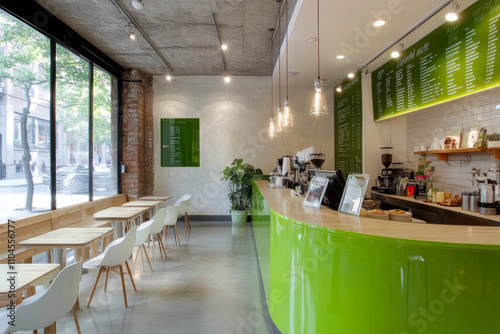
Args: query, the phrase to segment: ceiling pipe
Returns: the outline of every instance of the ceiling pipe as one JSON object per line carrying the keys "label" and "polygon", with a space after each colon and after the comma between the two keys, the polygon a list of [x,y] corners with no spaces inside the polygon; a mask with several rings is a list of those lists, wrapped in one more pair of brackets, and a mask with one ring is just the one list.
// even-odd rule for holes
{"label": "ceiling pipe", "polygon": [[146,34],[139,26],[137,23],[119,2],[118,0],[112,0],[115,5],[120,9],[131,22],[153,49],[163,61],[168,70],[172,73],[174,72],[173,69],[169,63],[166,59],[159,51],[153,43]]}

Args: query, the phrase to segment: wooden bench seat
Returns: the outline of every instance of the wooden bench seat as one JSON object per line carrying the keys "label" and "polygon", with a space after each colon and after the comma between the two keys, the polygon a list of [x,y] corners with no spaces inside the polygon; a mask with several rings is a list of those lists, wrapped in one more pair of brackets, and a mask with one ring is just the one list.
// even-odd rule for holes
{"label": "wooden bench seat", "polygon": [[[30,262],[33,256],[46,251],[46,249],[37,249],[19,248],[19,242],[48,232],[57,229],[67,227],[111,227],[111,221],[95,221],[92,216],[97,212],[112,206],[119,206],[128,201],[127,194],[120,194],[88,202],[69,206],[36,215],[15,220],[15,243],[16,247],[15,258],[15,263],[24,262]],[[8,263],[8,222],[0,223],[0,263]],[[96,256],[97,248],[97,242],[93,246],[92,254]],[[88,257],[89,251],[87,248],[84,252],[84,258]]]}

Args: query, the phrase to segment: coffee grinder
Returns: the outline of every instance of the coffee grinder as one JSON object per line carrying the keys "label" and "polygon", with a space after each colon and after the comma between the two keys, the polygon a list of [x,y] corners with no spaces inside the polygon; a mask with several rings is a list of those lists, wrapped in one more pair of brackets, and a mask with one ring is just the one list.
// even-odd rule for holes
{"label": "coffee grinder", "polygon": [[381,161],[384,167],[385,167],[382,171],[382,175],[378,176],[378,192],[381,193],[391,194],[395,193],[395,181],[394,183],[395,176],[392,169],[388,169],[392,163],[392,157],[393,157],[392,153],[393,147],[381,147]]}

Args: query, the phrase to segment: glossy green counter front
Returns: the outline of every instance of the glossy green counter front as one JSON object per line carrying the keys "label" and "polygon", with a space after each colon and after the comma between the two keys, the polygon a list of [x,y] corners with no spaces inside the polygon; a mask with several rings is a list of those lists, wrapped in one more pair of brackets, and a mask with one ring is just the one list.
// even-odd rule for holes
{"label": "glossy green counter front", "polygon": [[[342,215],[325,208],[318,210],[302,208],[300,199],[286,194],[287,189],[269,189],[267,182],[259,180],[254,182],[252,221],[269,313],[276,326],[284,333],[401,334],[416,333],[468,333],[500,333],[500,229],[489,227],[451,227],[450,233],[455,234],[457,240],[471,240],[470,243],[446,242],[445,231],[424,224],[412,224],[405,233],[416,230],[417,240],[390,237],[400,225],[403,231],[410,223],[383,222],[367,218]],[[384,230],[376,235],[367,234],[365,230],[371,231],[378,228]],[[428,232],[430,241],[420,240]],[[492,242],[498,235],[498,243]],[[309,216],[314,223],[306,221]]]}

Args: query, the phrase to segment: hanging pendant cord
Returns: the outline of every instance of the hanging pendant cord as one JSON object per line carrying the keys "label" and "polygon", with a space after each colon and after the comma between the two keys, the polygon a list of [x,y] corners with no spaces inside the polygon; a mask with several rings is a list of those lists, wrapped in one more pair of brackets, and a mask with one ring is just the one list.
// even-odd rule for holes
{"label": "hanging pendant cord", "polygon": [[319,8],[319,0],[317,0],[317,28],[318,42],[318,60],[317,64],[318,70],[318,79],[320,79],[320,30],[319,32],[320,26],[319,19],[320,15]]}
{"label": "hanging pendant cord", "polygon": [[[280,47],[281,43],[278,43],[279,48],[278,51],[278,62],[279,68],[278,66],[279,74],[279,86],[278,84],[279,92],[279,105],[281,108],[281,56]],[[279,10],[278,26],[278,36],[279,42],[281,39],[281,13]],[[280,3],[279,1],[278,3],[278,7],[279,9],[281,8]]]}
{"label": "hanging pendant cord", "polygon": [[286,0],[285,5],[285,13],[286,23],[285,21],[286,27],[286,99],[288,102],[288,0]]}
{"label": "hanging pendant cord", "polygon": [[273,53],[274,49],[273,42],[273,38],[271,38],[271,63],[270,61],[271,67],[271,118],[273,118],[273,107],[274,109],[273,100]]}

